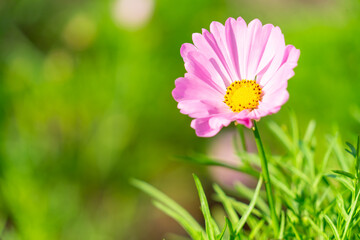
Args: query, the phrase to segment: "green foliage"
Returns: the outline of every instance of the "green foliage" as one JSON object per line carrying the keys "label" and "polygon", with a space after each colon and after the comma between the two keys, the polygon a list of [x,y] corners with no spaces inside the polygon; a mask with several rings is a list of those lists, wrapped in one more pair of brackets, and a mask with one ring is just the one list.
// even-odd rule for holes
{"label": "green foliage", "polygon": [[[228,194],[218,185],[214,183],[215,199],[221,203],[224,209],[225,221],[215,222],[211,215],[211,210],[199,179],[194,175],[195,182],[199,193],[201,209],[205,220],[205,229],[206,235],[190,236],[194,239],[224,240],[247,239],[335,239],[339,240],[356,239],[360,232],[359,226],[360,220],[360,182],[358,174],[359,143],[355,148],[352,144],[347,143],[349,155],[341,154],[335,150],[343,148],[338,139],[338,135],[327,137],[328,147],[323,154],[316,151],[315,122],[311,120],[304,134],[301,138],[295,115],[291,114],[291,127],[288,132],[274,122],[268,124],[269,128],[284,146],[287,154],[281,155],[268,154],[272,185],[275,196],[276,210],[280,223],[278,236],[274,234],[264,192],[261,187],[263,180],[261,174],[256,189],[251,189],[240,183],[235,184],[235,190]],[[258,170],[260,161],[256,154],[248,153],[241,151],[240,155],[245,165],[252,166],[254,172]],[[215,159],[208,159],[207,161],[201,160],[195,161],[205,165],[219,165]],[[339,169],[333,169],[337,164],[349,167],[350,171]],[[147,190],[142,187],[140,188],[157,199],[162,195],[159,191],[155,196]],[[184,220],[175,219],[169,211],[164,211],[181,224]],[[230,169],[242,170],[236,166],[229,166]],[[240,200],[240,198],[250,200],[248,204]],[[223,226],[220,233],[218,226]]]}

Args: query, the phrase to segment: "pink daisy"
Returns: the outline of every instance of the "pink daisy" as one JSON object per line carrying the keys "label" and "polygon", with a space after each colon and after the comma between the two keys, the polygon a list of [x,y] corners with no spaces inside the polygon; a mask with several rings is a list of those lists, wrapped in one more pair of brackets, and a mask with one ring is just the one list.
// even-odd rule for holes
{"label": "pink daisy", "polygon": [[191,127],[195,129],[197,135],[201,137],[210,137],[216,135],[222,127],[227,126],[234,121],[251,129],[253,124],[252,120],[258,120],[262,117],[279,111],[281,107],[288,99],[287,82],[294,74],[293,68],[297,66],[300,51],[291,45],[285,45],[284,37],[279,27],[269,24],[263,25],[257,18],[248,24],[240,17],[236,20],[230,17],[226,22],[225,26],[218,22],[211,22],[210,31],[203,29],[201,34],[195,32],[192,36],[194,44],[184,43],[180,50],[187,72],[184,77],[178,78],[175,82],[176,87],[172,92],[173,97],[177,101],[180,112],[194,118],[191,123]]}

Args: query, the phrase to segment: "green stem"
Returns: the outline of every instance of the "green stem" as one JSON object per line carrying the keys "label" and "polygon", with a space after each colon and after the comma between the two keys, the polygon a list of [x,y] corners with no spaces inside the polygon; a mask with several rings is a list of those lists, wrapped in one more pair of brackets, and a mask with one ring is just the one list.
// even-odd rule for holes
{"label": "green stem", "polygon": [[279,225],[278,220],[275,209],[274,202],[269,174],[267,161],[265,153],[261,139],[256,122],[255,120],[254,123],[253,131],[255,139],[255,140],[260,158],[261,163],[262,173],[264,180],[266,191],[267,196],[271,215],[271,217],[275,233],[275,236],[277,236],[279,231]]}

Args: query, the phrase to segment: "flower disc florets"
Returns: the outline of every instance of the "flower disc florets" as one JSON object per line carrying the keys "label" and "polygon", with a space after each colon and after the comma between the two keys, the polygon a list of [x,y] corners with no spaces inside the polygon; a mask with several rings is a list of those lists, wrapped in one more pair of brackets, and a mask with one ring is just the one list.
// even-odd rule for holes
{"label": "flower disc florets", "polygon": [[246,109],[250,109],[251,110],[257,108],[261,99],[261,95],[262,91],[260,85],[255,82],[257,81],[251,80],[243,80],[241,81],[236,81],[232,83],[228,88],[227,86],[227,91],[224,97],[225,98],[224,102],[230,107],[233,112],[240,112]]}

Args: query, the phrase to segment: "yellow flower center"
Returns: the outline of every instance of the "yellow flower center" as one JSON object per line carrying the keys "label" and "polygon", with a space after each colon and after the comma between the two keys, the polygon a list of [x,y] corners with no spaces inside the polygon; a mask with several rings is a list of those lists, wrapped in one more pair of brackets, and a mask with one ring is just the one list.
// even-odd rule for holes
{"label": "yellow flower center", "polygon": [[224,97],[225,99],[224,103],[226,103],[230,107],[233,112],[240,112],[246,109],[254,110],[258,106],[261,99],[262,90],[259,84],[257,84],[255,80],[243,80],[239,81],[234,81],[231,85],[227,87],[227,91]]}

